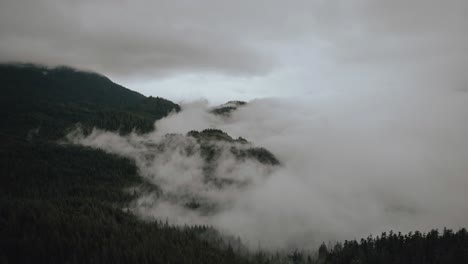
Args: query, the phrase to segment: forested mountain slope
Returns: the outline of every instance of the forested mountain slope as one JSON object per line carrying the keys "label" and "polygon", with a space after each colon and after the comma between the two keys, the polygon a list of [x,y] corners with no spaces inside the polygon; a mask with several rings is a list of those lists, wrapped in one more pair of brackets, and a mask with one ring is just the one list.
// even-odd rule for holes
{"label": "forested mountain slope", "polygon": [[140,132],[147,132],[153,129],[154,121],[163,117],[174,111],[180,111],[180,107],[175,103],[161,98],[147,97],[114,83],[106,77],[95,73],[80,71],[68,67],[48,68],[42,66],[27,64],[1,64],[0,69],[0,116],[3,122],[1,132],[2,133],[21,138],[52,139],[57,139],[64,136],[69,129],[78,122],[86,129],[96,127],[108,130],[118,130],[122,133],[129,133],[134,128]]}
{"label": "forested mountain slope", "polygon": [[[130,191],[129,187],[148,184],[139,173],[135,161],[89,147],[58,143],[71,131],[75,131],[77,122],[86,135],[94,127],[126,134],[134,130],[141,133],[153,130],[155,121],[181,109],[177,104],[161,98],[146,97],[114,83],[102,75],[65,67],[51,68],[28,64],[2,64],[0,68],[0,117],[2,121],[0,128],[0,263],[254,263],[460,263],[468,263],[468,234],[464,228],[454,232],[447,229],[440,233],[436,230],[424,234],[417,232],[406,234],[384,233],[377,237],[336,243],[332,246],[322,245],[314,255],[315,249],[277,253],[246,250],[238,239],[220,235],[213,227],[201,226],[174,227],[163,221],[143,221],[124,209],[138,194]],[[280,161],[266,149],[253,146],[243,138],[235,139],[217,128],[199,131],[191,131],[185,135],[169,134],[158,144],[149,149],[152,155],[171,147],[178,140],[190,140],[188,151],[194,146],[199,147],[204,161],[203,172],[207,183],[214,182],[219,188],[241,186],[246,183],[239,181],[221,181],[211,178],[213,168],[221,153],[230,152],[237,160],[251,159],[265,166],[281,166]],[[214,109],[211,113],[225,117],[246,103],[233,101]],[[193,210],[203,209],[204,203],[193,202],[183,205]],[[178,199],[179,195],[169,195]]]}
{"label": "forested mountain slope", "polygon": [[[51,69],[34,65],[0,65],[0,114],[3,121],[0,130],[0,263],[204,263],[247,263],[245,258],[234,254],[232,248],[225,246],[213,228],[199,226],[176,228],[161,222],[142,222],[131,214],[123,211],[123,207],[134,198],[132,193],[125,192],[125,188],[142,182],[132,161],[102,151],[80,146],[58,144],[56,140],[61,138],[79,122],[86,128],[96,127],[128,133],[135,128],[143,132],[152,130],[154,121],[181,109],[178,105],[161,98],[149,98],[118,85],[98,74],[78,71],[66,67]],[[210,240],[201,239],[211,233]]]}

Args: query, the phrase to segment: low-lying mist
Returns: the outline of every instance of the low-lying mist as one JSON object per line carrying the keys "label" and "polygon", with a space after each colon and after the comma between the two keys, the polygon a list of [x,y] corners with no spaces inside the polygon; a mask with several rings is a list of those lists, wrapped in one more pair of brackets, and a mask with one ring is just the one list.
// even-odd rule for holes
{"label": "low-lying mist", "polygon": [[[212,114],[208,102],[203,100],[182,104],[182,111],[156,122],[154,132],[142,135],[132,134],[124,136],[114,133],[96,130],[86,137],[76,131],[68,136],[72,142],[101,149],[135,160],[141,175],[149,182],[158,186],[163,192],[174,194],[173,199],[201,199],[215,206],[214,210],[194,210],[167,198],[161,199],[159,190],[141,191],[139,197],[132,205],[132,212],[145,219],[158,218],[177,224],[201,224],[212,225],[222,231],[239,237],[250,246],[272,249],[290,247],[311,248],[324,241],[358,238],[388,230],[407,232],[414,230],[426,231],[432,228],[459,228],[468,224],[468,142],[467,138],[468,93],[458,90],[436,89],[376,90],[360,93],[343,91],[314,99],[260,99],[251,101],[226,117]],[[155,147],[165,140],[167,132],[185,134],[191,130],[202,130],[208,128],[221,129],[234,138],[244,137],[255,146],[265,147],[281,161],[281,166],[267,166],[251,160],[238,161],[227,150],[219,158],[216,171],[219,178],[249,180],[249,185],[217,188],[203,181],[203,161],[190,137],[176,137],[163,149]],[[185,150],[188,145],[192,146],[190,156]],[[225,143],[227,149],[233,145]]]}

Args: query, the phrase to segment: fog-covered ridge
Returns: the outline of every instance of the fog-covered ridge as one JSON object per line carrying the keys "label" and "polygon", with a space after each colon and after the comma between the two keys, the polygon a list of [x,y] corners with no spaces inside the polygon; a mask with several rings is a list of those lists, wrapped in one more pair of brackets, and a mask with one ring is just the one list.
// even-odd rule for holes
{"label": "fog-covered ridge", "polygon": [[256,185],[261,184],[280,166],[280,162],[271,152],[264,148],[256,146],[242,137],[235,139],[220,129],[205,129],[201,131],[191,130],[185,134],[177,133],[160,134],[157,130],[150,134],[122,136],[116,133],[95,129],[90,134],[86,134],[79,128],[66,136],[69,142],[98,148],[110,153],[118,154],[134,160],[138,166],[140,175],[145,179],[146,184],[133,187],[130,191],[139,196],[134,202],[130,209],[135,213],[145,218],[167,219],[176,224],[212,224],[210,219],[231,210],[241,195]]}
{"label": "fog-covered ridge", "polygon": [[[458,97],[449,108],[426,108],[416,102],[411,106],[416,110],[403,117],[392,109],[395,104],[402,104],[412,99],[402,94],[393,95],[393,101],[386,101],[378,95],[372,97],[332,98],[334,104],[319,100],[309,106],[292,100],[276,99],[254,100],[226,116],[213,114],[207,101],[197,101],[182,105],[182,111],[155,122],[156,130],[150,134],[121,136],[111,132],[96,131],[87,137],[80,138],[75,142],[122,155],[136,160],[141,174],[169,193],[184,194],[183,205],[168,198],[163,200],[153,192],[143,192],[132,208],[133,212],[145,219],[167,219],[173,223],[212,225],[224,232],[237,235],[254,249],[260,243],[264,248],[315,247],[323,241],[351,239],[390,230],[405,232],[412,230],[424,231],[445,226],[456,229],[467,222],[468,208],[464,202],[468,198],[463,188],[467,183],[463,173],[468,169],[462,158],[468,156],[463,137],[468,128],[461,122],[464,112],[457,111],[465,101],[466,97]],[[203,183],[204,162],[200,143],[193,137],[184,135],[202,133],[205,128],[213,128],[206,138],[217,138],[215,146],[222,149],[215,171],[217,176],[227,180],[240,179],[251,181],[248,185],[227,184],[222,188]],[[268,150],[281,162],[280,166],[267,166],[251,159],[237,160],[229,148],[234,145],[242,149],[245,143],[236,141],[240,137]],[[157,145],[169,139],[169,147],[156,158],[143,159],[146,154],[155,154],[146,147],[149,143]],[[436,137],[444,127],[459,127],[450,138]],[[432,103],[452,98],[441,92],[438,96],[426,94]],[[200,146],[195,155],[187,155],[186,146]],[[210,205],[206,208],[190,201],[194,196]],[[442,118],[449,111],[451,119]],[[454,148],[450,142],[458,142],[458,147]],[[166,137],[169,132],[180,135]]]}

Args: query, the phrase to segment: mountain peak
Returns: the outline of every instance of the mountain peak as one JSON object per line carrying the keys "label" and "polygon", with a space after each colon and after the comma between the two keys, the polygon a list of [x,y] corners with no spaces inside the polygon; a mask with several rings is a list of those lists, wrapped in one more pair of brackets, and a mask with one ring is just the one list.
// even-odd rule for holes
{"label": "mountain peak", "polygon": [[239,101],[233,100],[234,101],[229,101],[226,103],[213,108],[210,112],[216,115],[229,116],[231,113],[232,112],[236,110],[240,107],[246,105],[247,103],[243,101]]}

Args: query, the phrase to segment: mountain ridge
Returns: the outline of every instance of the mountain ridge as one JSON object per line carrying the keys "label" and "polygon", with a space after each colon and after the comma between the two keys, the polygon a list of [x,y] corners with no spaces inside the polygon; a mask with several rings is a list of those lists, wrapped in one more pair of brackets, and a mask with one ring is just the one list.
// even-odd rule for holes
{"label": "mountain ridge", "polygon": [[94,127],[109,130],[117,130],[124,134],[129,133],[134,130],[142,133],[151,131],[155,121],[164,117],[173,112],[180,112],[180,105],[159,97],[147,97],[113,82],[108,78],[98,73],[82,71],[69,67],[63,66],[51,68],[42,65],[28,64],[0,64],[0,115],[6,124],[0,132],[23,139],[31,135],[31,129],[37,129],[35,137],[44,140],[55,140],[64,136],[76,124],[80,122],[87,132]]}
{"label": "mountain ridge", "polygon": [[[97,73],[82,71],[67,67],[50,68],[33,64],[0,64],[0,117],[3,121],[0,132],[0,263],[205,263],[264,263],[318,263],[468,263],[468,232],[463,228],[456,232],[446,228],[441,234],[436,229],[426,233],[383,233],[375,238],[357,239],[320,246],[317,252],[306,250],[276,253],[260,250],[248,251],[238,238],[222,235],[212,227],[202,225],[174,226],[160,220],[143,221],[129,211],[127,206],[139,195],[135,187],[142,186],[142,192],[157,192],[157,185],[151,185],[142,178],[135,161],[100,149],[74,144],[57,144],[79,125],[85,135],[91,133],[95,128],[126,134],[131,132],[146,133],[155,130],[154,121],[181,110],[179,105],[162,98],[147,97],[114,83],[108,78]],[[189,157],[197,146],[206,165],[202,169],[204,182],[215,185],[221,192],[226,188],[242,188],[246,183],[240,179],[212,179],[214,164],[221,154],[228,154],[238,161],[247,158],[266,166],[282,165],[267,149],[253,147],[244,137],[235,139],[219,129],[206,129],[201,131],[190,131],[186,135],[170,134],[154,149],[172,148],[178,139],[189,141],[186,147],[177,144],[174,151],[185,151]],[[183,206],[192,212],[211,213],[219,206],[204,197],[182,195],[177,192],[167,192],[165,197],[166,201]],[[246,103],[233,101],[220,106],[210,113],[228,118],[231,112]],[[149,154],[156,155],[156,151],[150,149]],[[118,96],[108,94],[117,91]]]}

